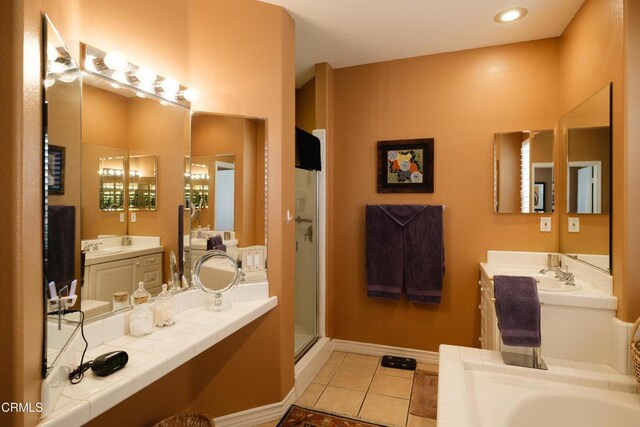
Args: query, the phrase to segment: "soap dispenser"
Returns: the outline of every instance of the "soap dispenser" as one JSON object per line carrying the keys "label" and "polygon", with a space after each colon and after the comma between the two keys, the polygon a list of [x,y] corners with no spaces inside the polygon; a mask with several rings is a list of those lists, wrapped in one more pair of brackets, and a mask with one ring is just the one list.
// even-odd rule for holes
{"label": "soap dispenser", "polygon": [[150,308],[150,303],[151,295],[144,287],[144,282],[140,281],[138,284],[138,288],[132,295],[133,304],[134,308],[130,315],[129,324],[130,335],[138,337],[144,336],[152,332],[153,328],[153,317]]}
{"label": "soap dispenser", "polygon": [[176,314],[174,297],[167,289],[167,284],[163,284],[161,293],[156,297],[154,309],[154,326],[159,327],[170,326],[174,324],[176,320]]}

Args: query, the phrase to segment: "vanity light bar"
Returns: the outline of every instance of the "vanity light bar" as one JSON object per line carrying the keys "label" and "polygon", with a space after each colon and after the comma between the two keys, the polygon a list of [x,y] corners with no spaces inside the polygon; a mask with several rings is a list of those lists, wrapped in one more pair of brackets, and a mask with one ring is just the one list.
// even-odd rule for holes
{"label": "vanity light bar", "polygon": [[81,43],[81,55],[84,72],[102,77],[111,82],[112,86],[116,85],[129,88],[135,91],[137,96],[143,98],[150,96],[158,99],[166,105],[172,104],[190,108],[190,103],[200,98],[197,89],[181,86],[177,80],[171,77],[164,77],[157,74],[153,68],[146,66],[138,66],[129,62],[127,58],[123,53],[114,50],[106,52],[92,46]]}

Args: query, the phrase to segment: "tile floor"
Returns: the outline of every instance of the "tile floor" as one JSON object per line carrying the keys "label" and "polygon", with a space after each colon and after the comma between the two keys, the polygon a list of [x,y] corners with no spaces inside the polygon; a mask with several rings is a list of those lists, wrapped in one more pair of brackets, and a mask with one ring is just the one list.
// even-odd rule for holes
{"label": "tile floor", "polygon": [[[359,418],[388,426],[427,427],[436,426],[436,421],[411,415],[408,411],[412,388],[414,371],[410,371],[381,367],[381,357],[351,353],[334,352],[331,357],[296,403],[299,405]],[[417,364],[419,369],[437,371],[438,365]],[[277,423],[265,425],[265,427],[277,424]]]}

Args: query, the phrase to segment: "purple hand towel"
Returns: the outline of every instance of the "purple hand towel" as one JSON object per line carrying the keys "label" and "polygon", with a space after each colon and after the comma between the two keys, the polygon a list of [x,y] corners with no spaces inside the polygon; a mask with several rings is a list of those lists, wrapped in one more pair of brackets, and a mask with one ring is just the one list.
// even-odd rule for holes
{"label": "purple hand towel", "polygon": [[[223,244],[223,240],[221,236],[217,234],[207,238],[207,250],[211,250],[216,249],[216,247]],[[226,252],[226,248],[225,246],[225,250]]]}
{"label": "purple hand towel", "polygon": [[439,303],[441,298],[442,279],[444,271],[442,215],[442,206],[408,205],[368,205],[366,209],[366,265],[368,292],[369,297],[379,297],[391,299],[399,299],[403,285],[406,289],[409,301],[428,303]]}
{"label": "purple hand towel", "polygon": [[540,305],[535,278],[520,276],[504,276],[498,275],[493,277],[494,285],[496,313],[500,330],[502,341],[505,345],[529,347],[539,347],[541,343]]}

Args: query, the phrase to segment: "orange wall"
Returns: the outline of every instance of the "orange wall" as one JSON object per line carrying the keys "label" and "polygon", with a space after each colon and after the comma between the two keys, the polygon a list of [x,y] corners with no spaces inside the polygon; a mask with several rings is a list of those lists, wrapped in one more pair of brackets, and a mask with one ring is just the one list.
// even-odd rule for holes
{"label": "orange wall", "polygon": [[99,203],[99,190],[100,180],[97,172],[99,168],[99,157],[127,157],[129,116],[127,99],[108,91],[84,84],[83,88],[82,141],[82,195],[83,201],[81,234],[83,239],[90,239],[106,234],[123,235],[127,233],[127,224],[119,221],[119,212],[101,211]]}
{"label": "orange wall", "polygon": [[[627,321],[634,321],[640,310],[640,298],[626,299],[626,294],[633,293],[632,289],[640,279],[640,270],[632,271],[635,267],[628,266],[638,263],[628,250],[635,242],[635,236],[630,236],[627,231],[629,223],[637,223],[637,216],[631,217],[627,209],[627,199],[625,192],[634,184],[626,177],[633,173],[625,158],[626,143],[624,136],[625,126],[624,95],[625,91],[624,70],[624,45],[623,0],[586,0],[561,37],[561,42],[562,114],[566,114],[582,102],[606,86],[609,82],[613,82],[612,113],[613,117],[612,128],[613,139],[612,162],[613,201],[612,212],[612,252],[614,293],[618,298],[618,318]],[[581,233],[587,234],[591,231],[598,233],[603,228],[607,228],[603,215],[579,215]],[[560,225],[563,235],[567,227],[566,201],[560,201]]]}
{"label": "orange wall", "polygon": [[[511,250],[552,251],[558,247],[557,234],[540,232],[538,215],[493,214],[493,133],[524,129],[554,129],[560,114],[560,67],[558,38],[379,63],[335,70],[335,133],[334,150],[335,204],[341,212],[333,217],[332,261],[339,272],[329,284],[330,337],[336,338],[436,351],[441,343],[476,346],[479,333],[478,292],[478,264],[486,259],[486,250]],[[446,271],[441,305],[410,304],[406,300],[388,301],[367,297],[364,263],[364,208],[366,204],[394,204],[398,203],[445,204],[444,223]],[[376,141],[405,138],[435,137],[435,190],[433,194],[376,194]]]}
{"label": "orange wall", "polygon": [[297,89],[295,93],[296,99],[296,127],[300,128],[308,132],[312,132],[316,127],[316,80],[315,76],[301,87]]}
{"label": "orange wall", "polygon": [[[3,296],[0,300],[0,339],[3,344],[0,348],[0,402],[28,402],[34,405],[40,400],[40,381],[42,358],[42,288],[43,284],[42,263],[42,210],[36,207],[42,198],[42,157],[40,63],[40,43],[41,19],[38,1],[7,0],[0,3],[0,25],[6,32],[0,45],[0,77],[4,83],[0,87],[0,95],[3,101],[0,106],[0,156],[3,160],[3,166],[0,170],[4,191],[0,192],[0,215],[3,225],[0,229],[0,255],[2,259],[3,282],[2,286]],[[36,424],[39,418],[39,413],[6,413],[0,410],[0,425],[22,426]]]}
{"label": "orange wall", "polygon": [[137,222],[128,221],[127,234],[134,236],[159,236],[164,247],[163,266],[163,283],[170,279],[170,254],[172,250],[178,256],[178,206],[184,204],[184,157],[188,152],[184,152],[183,129],[189,127],[190,115],[187,110],[176,107],[166,107],[153,100],[136,98],[130,98],[128,103],[129,109],[128,146],[130,155],[157,155],[157,211],[137,210]]}

